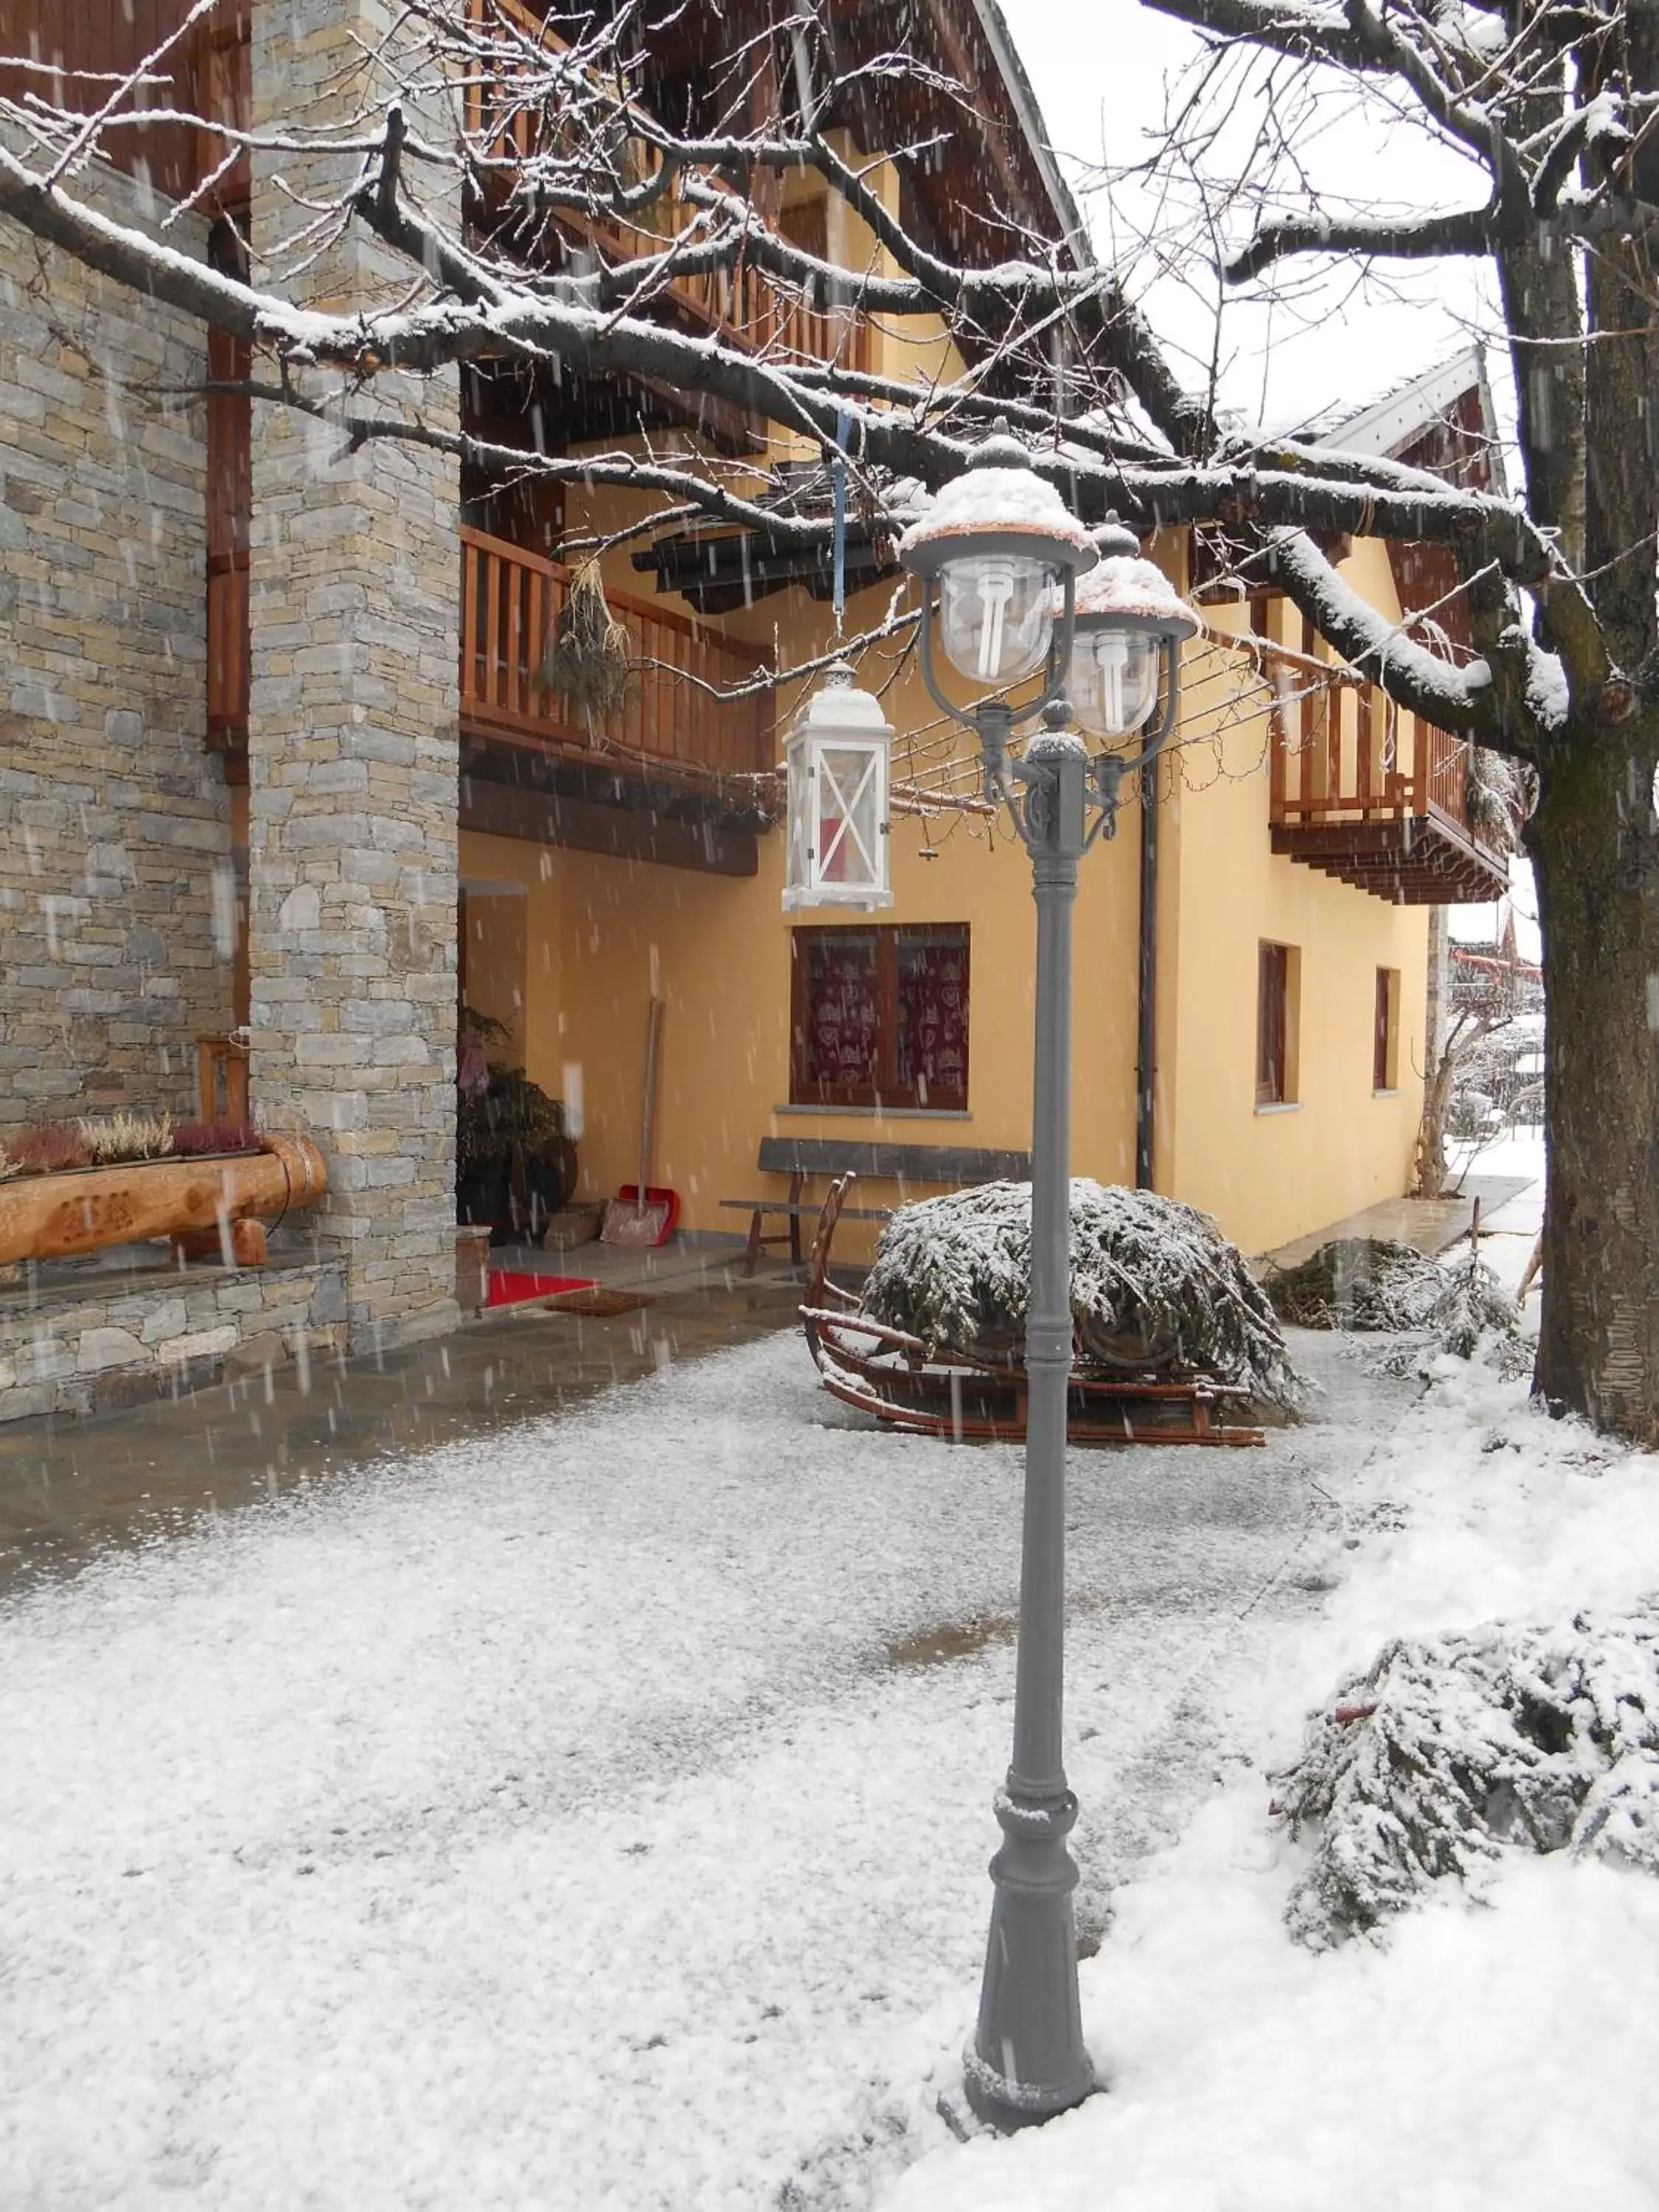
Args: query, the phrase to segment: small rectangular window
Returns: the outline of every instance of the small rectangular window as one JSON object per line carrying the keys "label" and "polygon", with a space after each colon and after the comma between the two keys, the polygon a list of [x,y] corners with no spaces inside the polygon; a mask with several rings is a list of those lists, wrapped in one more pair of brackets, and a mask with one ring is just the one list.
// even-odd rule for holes
{"label": "small rectangular window", "polygon": [[793,933],[791,1100],[793,1103],[964,1110],[967,1105],[969,1036],[969,933],[966,925],[800,928]]}
{"label": "small rectangular window", "polygon": [[1296,948],[1264,942],[1259,945],[1256,1073],[1256,1102],[1258,1105],[1288,1103],[1296,1100],[1296,1029],[1298,957]]}
{"label": "small rectangular window", "polygon": [[1379,967],[1376,972],[1376,986],[1373,1047],[1373,1090],[1381,1093],[1398,1089],[1399,1073],[1398,1048],[1400,971]]}

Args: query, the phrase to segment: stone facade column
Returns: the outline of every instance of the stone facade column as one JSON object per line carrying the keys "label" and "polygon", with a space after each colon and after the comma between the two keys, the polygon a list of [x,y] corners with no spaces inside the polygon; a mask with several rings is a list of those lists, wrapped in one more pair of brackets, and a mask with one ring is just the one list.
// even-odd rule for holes
{"label": "stone facade column", "polygon": [[[252,1097],[268,1126],[308,1128],[328,1158],[327,1205],[289,1230],[344,1261],[350,1344],[390,1346],[455,1325],[453,1224],[458,873],[459,484],[454,460],[424,448],[380,442],[345,456],[338,430],[280,407],[256,406],[253,423],[249,763]],[[380,0],[254,0],[252,80],[254,129],[371,117],[392,85],[385,52],[397,12]],[[292,245],[315,210],[295,204],[343,187],[358,160],[255,155],[252,220],[254,282],[325,310],[407,297],[411,276],[354,223],[320,252]],[[360,399],[377,416],[404,410],[443,428],[458,420],[456,374],[425,379],[381,375]],[[312,374],[307,394],[347,406],[340,378]]]}

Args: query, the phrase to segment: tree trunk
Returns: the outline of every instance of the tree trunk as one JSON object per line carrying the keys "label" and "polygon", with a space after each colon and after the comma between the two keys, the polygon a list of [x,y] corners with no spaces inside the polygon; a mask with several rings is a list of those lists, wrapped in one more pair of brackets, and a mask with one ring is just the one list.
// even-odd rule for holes
{"label": "tree trunk", "polygon": [[1540,804],[1526,833],[1539,890],[1547,1004],[1546,1097],[1549,1191],[1544,1241],[1544,1304],[1534,1389],[1554,1410],[1583,1413],[1596,1428],[1659,1445],[1659,831],[1654,788],[1659,721],[1650,717],[1619,725],[1572,728],[1544,769]]}

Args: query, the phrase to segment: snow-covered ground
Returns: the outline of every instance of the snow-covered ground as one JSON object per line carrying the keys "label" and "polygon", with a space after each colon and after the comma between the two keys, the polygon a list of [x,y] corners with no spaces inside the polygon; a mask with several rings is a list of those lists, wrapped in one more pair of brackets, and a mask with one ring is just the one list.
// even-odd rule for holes
{"label": "snow-covered ground", "polygon": [[[1020,1454],[866,1432],[822,1394],[796,1332],[616,1391],[586,1414],[362,1474],[311,1498],[242,1514],[35,1593],[0,1615],[9,1883],[0,1943],[21,2055],[9,2069],[3,2168],[31,2205],[150,2203],[712,2208],[860,2203],[931,2140],[930,2071],[953,2057],[984,1942],[994,1792],[1008,1755]],[[1085,1925],[1097,1925],[1123,1869],[1175,1830],[1217,1772],[1214,1680],[1261,1663],[1316,1596],[1299,1586],[1333,1517],[1321,1489],[1364,1454],[1391,1383],[1319,1435],[1281,1434],[1266,1451],[1145,1450],[1079,1458],[1073,1500],[1072,1714]]]}
{"label": "snow-covered ground", "polygon": [[1269,1829],[1266,1771],[1296,1748],[1303,1712],[1389,1633],[1633,1596],[1659,1559],[1655,1473],[1528,1413],[1520,1388],[1458,1371],[1418,1405],[1330,1339],[1297,1342],[1328,1384],[1316,1425],[1274,1436],[1265,1451],[1079,1454],[1073,1474],[1069,1765],[1079,1796],[1085,2021],[1109,2094],[1041,2131],[958,2144],[937,2112],[973,2014],[995,1833],[988,1800],[1007,1755],[1019,1455],[865,1433],[817,1394],[797,1337],[787,1336],[614,1393],[582,1416],[362,1473],[320,1494],[224,1520],[16,1599],[0,1615],[8,1872],[0,1942],[8,2052],[0,2168],[18,2205],[290,2207],[852,2208],[1222,2212],[1222,2207],[1628,2207],[1657,2203],[1659,1887],[1598,1866],[1518,1865],[1487,1912],[1440,1909],[1400,1928],[1386,1950],[1303,1954],[1278,1921],[1300,1853]]}
{"label": "snow-covered ground", "polygon": [[1396,1633],[1428,1633],[1492,1619],[1548,1620],[1584,1605],[1612,1611],[1659,1587],[1659,1461],[1601,1447],[1582,1430],[1532,1413],[1522,1387],[1448,1361],[1442,1376],[1346,1493],[1351,1565],[1320,1620],[1285,1633],[1270,1672],[1224,1691],[1237,1748],[1248,1754],[1179,1839],[1141,1864],[1117,1893],[1110,1939],[1081,1972],[1085,2030],[1109,2093],[1038,2131],[938,2148],[882,2200],[889,2212],[1648,2212],[1659,2203],[1659,1882],[1602,1864],[1516,1857],[1479,1910],[1455,1894],[1393,1926],[1385,1942],[1313,1956],[1289,1942],[1279,1916],[1305,1853],[1269,1827],[1270,1774],[1295,1755],[1304,1709],[1327,1703],[1340,1675]]}

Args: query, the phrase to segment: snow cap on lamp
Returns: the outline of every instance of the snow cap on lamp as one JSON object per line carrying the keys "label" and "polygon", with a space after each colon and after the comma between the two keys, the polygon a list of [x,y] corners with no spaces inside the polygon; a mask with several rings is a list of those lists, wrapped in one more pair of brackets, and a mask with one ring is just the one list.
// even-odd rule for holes
{"label": "snow cap on lamp", "polygon": [[787,913],[813,906],[842,905],[868,910],[891,904],[889,783],[892,729],[877,697],[857,685],[852,665],[837,661],[798,712],[786,742],[788,837],[783,908]]}

